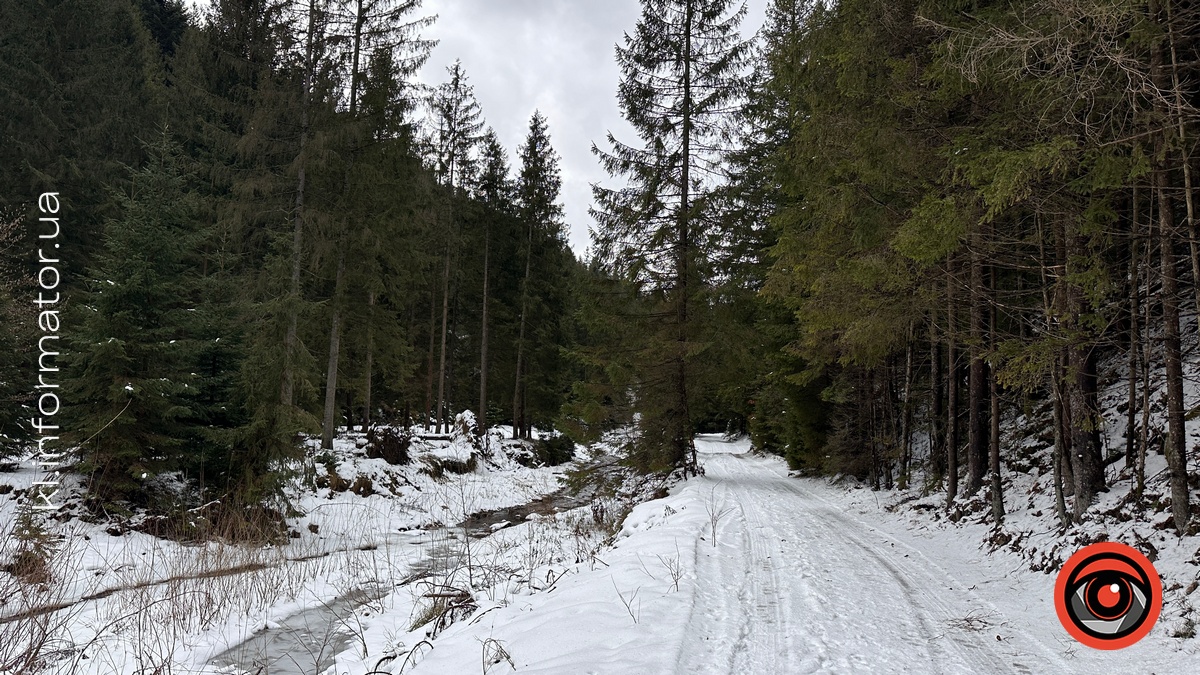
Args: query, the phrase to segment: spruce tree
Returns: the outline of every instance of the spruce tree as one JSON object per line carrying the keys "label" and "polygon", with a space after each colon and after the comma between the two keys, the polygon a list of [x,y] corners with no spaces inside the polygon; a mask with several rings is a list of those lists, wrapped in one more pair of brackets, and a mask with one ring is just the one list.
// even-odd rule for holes
{"label": "spruce tree", "polygon": [[186,263],[196,244],[195,206],[187,194],[187,176],[181,171],[177,150],[164,136],[152,149],[147,167],[132,173],[129,192],[117,196],[121,217],[107,223],[103,248],[89,274],[88,290],[70,317],[75,328],[69,336],[64,400],[71,401],[65,441],[78,445],[91,492],[107,503],[140,499],[147,478],[155,472],[177,468],[194,418],[187,401],[195,384],[194,303],[199,300],[194,278],[189,275]]}
{"label": "spruce tree", "polygon": [[188,19],[189,13],[183,0],[139,0],[138,4],[145,25],[157,44],[164,57],[169,58],[173,55],[188,25]]}
{"label": "spruce tree", "polygon": [[[513,438],[531,438],[530,424],[526,414],[528,367],[526,362],[532,349],[527,343],[533,335],[531,323],[536,320],[531,314],[536,292],[532,286],[535,251],[548,239],[557,240],[563,228],[563,208],[560,203],[561,179],[558,156],[551,145],[545,118],[537,111],[531,118],[526,139],[519,152],[521,164],[517,185],[518,212],[526,231],[524,246],[524,270],[521,285],[513,406]],[[539,263],[538,272],[547,272],[547,268]]]}
{"label": "spruce tree", "polygon": [[[319,18],[320,0],[300,6],[285,0],[216,0],[204,9],[204,23],[186,30],[172,63],[171,120],[199,177],[194,186],[202,224],[194,267],[211,302],[197,308],[195,337],[201,342],[196,372],[203,386],[191,406],[204,425],[196,437],[192,466],[205,487],[215,487],[251,504],[271,494],[281,484],[277,462],[297,456],[299,434],[317,429],[309,409],[282,402],[281,390],[290,373],[296,402],[312,406],[314,374],[305,340],[289,346],[285,338],[289,313],[313,314],[312,298],[291,293],[288,283],[295,255],[293,234],[296,218],[315,223],[332,210],[323,188],[329,172],[309,172],[305,179],[310,189],[298,188],[297,174],[312,164],[310,156],[330,151],[328,144],[311,142],[317,129],[328,133],[333,110],[328,50],[318,41],[308,53],[308,38],[320,39],[308,17]],[[319,13],[294,12],[316,8]],[[297,205],[298,192],[307,197]]]}
{"label": "spruce tree", "polygon": [[507,155],[494,130],[489,127],[482,137],[481,168],[474,192],[483,206],[483,248],[480,346],[479,403],[476,415],[480,435],[487,433],[488,381],[490,368],[489,353],[489,312],[491,301],[491,260],[493,221],[510,219],[515,211],[515,188],[510,172]]}
{"label": "spruce tree", "polygon": [[746,9],[730,0],[643,0],[641,18],[615,54],[623,75],[617,96],[623,114],[639,135],[639,145],[629,145],[608,134],[609,151],[592,148],[609,174],[625,178],[627,188],[595,188],[596,254],[609,270],[638,284],[649,305],[646,324],[660,339],[645,352],[645,375],[641,379],[643,465],[662,467],[688,464],[694,469],[696,463],[692,434],[690,371],[696,354],[694,300],[705,282],[700,270],[711,213],[709,196],[718,178],[718,147],[722,119],[738,101],[740,77],[750,48],[737,33]]}
{"label": "spruce tree", "polygon": [[[447,69],[450,78],[434,91],[429,102],[430,114],[428,136],[426,142],[433,170],[443,188],[443,196],[437,210],[437,217],[441,223],[441,235],[435,243],[442,248],[440,345],[437,373],[437,402],[434,414],[438,434],[447,426],[446,396],[450,300],[454,255],[460,234],[461,199],[467,196],[464,190],[475,178],[478,167],[477,156],[483,123],[479,106],[464,69],[458,60]],[[433,378],[431,345],[430,377]]]}
{"label": "spruce tree", "polygon": [[80,270],[99,244],[105,220],[113,215],[110,191],[129,177],[124,167],[138,165],[143,159],[142,139],[159,120],[162,112],[162,65],[157,45],[143,24],[141,15],[130,0],[34,0],[0,3],[0,207],[28,208],[39,193],[49,190],[69,195],[73,224],[71,236],[63,241],[63,265]]}
{"label": "spruce tree", "polygon": [[[414,366],[408,349],[400,347],[408,336],[396,313],[407,307],[409,293],[419,282],[418,270],[423,264],[422,244],[428,234],[418,214],[422,206],[432,198],[431,183],[421,164],[410,113],[416,106],[416,93],[408,81],[415,63],[389,50],[378,50],[370,56],[360,109],[360,119],[371,140],[360,150],[353,165],[351,181],[355,190],[350,207],[359,224],[351,234],[351,244],[360,262],[347,274],[351,286],[359,291],[346,299],[354,324],[362,329],[347,333],[348,347],[357,355],[346,368],[351,379],[347,387],[355,411],[361,406],[361,419],[364,429],[370,424],[378,401],[376,382],[405,378]],[[377,381],[375,374],[386,376]]]}
{"label": "spruce tree", "polygon": [[[337,16],[340,24],[339,40],[342,50],[340,61],[345,66],[341,81],[349,89],[342,138],[341,157],[344,175],[337,202],[341,216],[332,220],[324,242],[329,263],[334,267],[330,303],[330,322],[322,426],[322,448],[331,448],[337,420],[337,402],[339,370],[345,321],[356,301],[364,299],[374,305],[374,293],[368,292],[367,298],[350,298],[347,294],[348,283],[346,261],[355,240],[363,236],[367,221],[359,208],[361,196],[370,190],[371,166],[360,162],[360,155],[386,135],[387,115],[374,119],[363,116],[363,98],[371,78],[370,67],[374,62],[378,86],[400,73],[416,72],[427,56],[431,44],[419,39],[419,31],[430,23],[432,19],[414,19],[409,16],[420,7],[420,0],[346,0]],[[386,88],[395,87],[394,83],[388,81]],[[392,97],[384,93],[384,101]]]}

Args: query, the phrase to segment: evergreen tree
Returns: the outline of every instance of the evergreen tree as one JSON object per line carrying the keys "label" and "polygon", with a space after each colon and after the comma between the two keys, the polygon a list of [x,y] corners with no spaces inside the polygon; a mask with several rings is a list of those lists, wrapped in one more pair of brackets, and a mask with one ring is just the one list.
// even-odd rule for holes
{"label": "evergreen tree", "polygon": [[[370,189],[370,182],[363,179],[373,173],[369,164],[359,162],[359,155],[385,134],[390,115],[370,119],[362,117],[362,105],[371,74],[369,66],[374,62],[376,81],[384,103],[394,98],[389,92],[397,86],[394,78],[397,73],[415,73],[427,57],[431,44],[418,38],[419,31],[430,23],[430,19],[412,19],[408,16],[420,7],[420,0],[347,0],[339,16],[345,30],[339,35],[344,52],[340,61],[348,67],[342,78],[349,88],[345,117],[346,123],[341,156],[345,174],[338,200],[341,217],[331,221],[332,229],[325,238],[329,260],[335,267],[330,307],[329,354],[325,378],[322,448],[331,448],[337,420],[338,381],[344,323],[355,300],[347,297],[346,258],[355,239],[370,232],[364,232],[364,214],[357,208],[365,191]],[[366,299],[369,305],[374,305],[374,293],[369,291]]]}
{"label": "evergreen tree", "polygon": [[145,480],[155,472],[178,468],[194,416],[188,402],[190,391],[196,385],[193,373],[196,360],[195,325],[191,310],[199,299],[194,278],[187,275],[187,260],[195,248],[194,205],[187,195],[187,176],[181,172],[177,150],[165,137],[153,147],[147,167],[132,173],[130,193],[118,196],[122,217],[107,224],[103,249],[89,275],[89,290],[70,319],[77,328],[71,333],[68,352],[69,378],[64,385],[65,399],[71,401],[69,431],[64,440],[78,445],[91,492],[107,504],[144,497]]}
{"label": "evergreen tree", "polygon": [[596,187],[596,254],[611,272],[636,282],[649,307],[643,319],[660,339],[645,352],[645,373],[641,380],[643,465],[663,467],[687,463],[695,469],[690,371],[700,348],[695,341],[695,298],[706,281],[701,268],[706,252],[702,250],[712,213],[709,195],[717,179],[719,137],[722,117],[737,103],[743,66],[750,49],[736,32],[746,7],[735,9],[732,0],[643,0],[641,16],[633,34],[615,51],[623,78],[617,94],[622,112],[640,136],[641,147],[626,144],[609,135],[610,152],[593,147],[608,173],[625,177],[629,187],[618,189]]}
{"label": "evergreen tree", "polygon": [[35,0],[0,4],[0,207],[28,208],[42,191],[57,191],[67,196],[73,225],[71,236],[63,241],[64,267],[79,270],[100,241],[104,221],[113,214],[110,190],[128,177],[125,166],[137,166],[144,156],[140,138],[159,121],[163,108],[161,60],[156,46],[131,0]]}
{"label": "evergreen tree", "polygon": [[733,146],[725,155],[725,183],[712,196],[721,217],[706,243],[713,263],[713,287],[705,304],[712,309],[701,327],[708,350],[702,390],[709,393],[702,402],[707,431],[751,432],[757,445],[783,454],[797,469],[823,454],[824,405],[819,397],[821,383],[800,384],[790,380],[805,370],[803,360],[786,347],[797,330],[793,313],[772,297],[761,295],[772,261],[770,251],[778,240],[779,228],[771,221],[796,198],[778,187],[786,177],[786,165],[804,163],[781,153],[803,121],[803,101],[796,90],[795,68],[805,59],[804,29],[812,8],[810,0],[776,0],[768,5],[766,22],[755,45],[745,104],[731,116],[730,130]]}
{"label": "evergreen tree", "polygon": [[[557,242],[561,239],[563,210],[560,203],[561,179],[558,156],[551,146],[545,119],[538,111],[531,118],[526,139],[519,151],[521,166],[517,182],[517,199],[518,211],[526,231],[524,247],[524,271],[521,284],[519,321],[516,348],[515,384],[513,399],[513,438],[531,438],[530,424],[526,414],[528,368],[526,361],[534,347],[527,344],[533,336],[532,323],[549,319],[556,314],[535,316],[531,306],[534,302],[533,276],[535,249],[545,249],[546,242]],[[539,262],[537,269],[542,273],[548,273],[552,269]]]}
{"label": "evergreen tree", "polygon": [[414,137],[413,122],[407,114],[415,108],[415,94],[407,84],[414,62],[396,60],[393,52],[385,49],[372,54],[363,86],[361,117],[373,140],[361,149],[354,162],[351,180],[357,193],[350,199],[359,224],[350,241],[360,261],[348,274],[349,283],[360,291],[347,299],[356,330],[348,333],[349,347],[359,355],[348,369],[353,385],[348,387],[352,410],[361,407],[363,428],[370,424],[376,403],[375,370],[384,376],[383,381],[403,379],[414,371],[413,350],[406,344],[407,332],[396,314],[407,306],[409,290],[417,286],[420,279],[416,272],[423,257],[422,244],[428,233],[416,214],[433,198],[431,181],[424,175]]}
{"label": "evergreen tree", "polygon": [[157,44],[163,56],[169,58],[173,55],[188,25],[188,12],[183,0],[139,0],[139,6],[144,24]]}
{"label": "evergreen tree", "polygon": [[[437,409],[426,412],[433,415],[439,434],[448,423],[446,407],[447,365],[451,286],[454,256],[460,234],[459,220],[462,214],[459,199],[467,195],[462,191],[474,180],[477,170],[477,153],[483,127],[480,109],[461,63],[457,61],[448,68],[449,79],[434,91],[429,103],[431,119],[427,145],[433,170],[443,188],[444,195],[436,214],[441,223],[441,237],[434,243],[443,249],[440,292],[441,304],[440,345],[437,375]],[[433,344],[430,340],[429,377],[432,384]],[[434,332],[431,313],[430,334]]]}
{"label": "evergreen tree", "polygon": [[[310,155],[328,151],[326,142],[304,144],[319,130],[328,133],[333,110],[328,52],[320,38],[320,10],[322,2],[306,6],[319,12],[294,14],[292,4],[283,0],[217,0],[207,7],[203,24],[186,31],[173,59],[172,118],[200,178],[193,188],[200,211],[196,270],[211,302],[196,311],[196,338],[202,340],[197,375],[207,380],[198,400],[191,402],[195,415],[206,423],[196,442],[203,448],[191,464],[204,487],[213,486],[250,504],[270,495],[280,485],[279,460],[296,456],[298,434],[316,428],[310,411],[280,401],[285,380],[297,391],[296,400],[310,405],[313,398],[311,358],[303,344],[286,345],[288,313],[314,311],[303,296],[290,294],[287,281],[295,258],[293,228],[297,217],[314,222],[330,210],[330,200],[311,198],[297,208],[297,172],[302,173]],[[309,184],[321,186],[329,172],[306,176]]]}
{"label": "evergreen tree", "polygon": [[489,344],[489,311],[492,300],[490,290],[493,221],[511,219],[515,211],[515,188],[510,172],[507,155],[493,129],[489,127],[482,138],[481,165],[478,181],[474,191],[484,208],[483,219],[483,249],[480,347],[479,402],[476,414],[479,434],[486,434],[488,421],[488,383],[490,364],[488,352]]}

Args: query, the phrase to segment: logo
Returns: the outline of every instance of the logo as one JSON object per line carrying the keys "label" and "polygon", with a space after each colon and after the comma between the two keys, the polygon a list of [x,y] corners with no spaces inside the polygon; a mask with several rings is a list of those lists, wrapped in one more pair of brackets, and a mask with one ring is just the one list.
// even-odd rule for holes
{"label": "logo", "polygon": [[1121,649],[1137,642],[1148,634],[1157,620],[1161,609],[1162,591],[1160,578],[1150,561],[1138,551],[1126,545],[1113,542],[1103,542],[1088,546],[1075,553],[1063,567],[1057,578],[1054,597],[1057,614],[1064,627],[1078,641],[1090,647],[1103,650]]}

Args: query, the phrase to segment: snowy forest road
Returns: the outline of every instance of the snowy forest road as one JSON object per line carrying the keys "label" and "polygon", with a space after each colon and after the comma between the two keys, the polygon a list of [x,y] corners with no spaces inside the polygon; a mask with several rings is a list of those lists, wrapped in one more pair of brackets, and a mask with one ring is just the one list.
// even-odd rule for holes
{"label": "snowy forest road", "polygon": [[839,510],[819,493],[821,485],[788,477],[777,459],[753,456],[736,445],[710,439],[696,440],[711,487],[706,510],[718,517],[715,543],[710,530],[696,550],[697,594],[677,663],[677,673],[797,674],[818,672],[1023,673],[1071,671],[1050,644],[1005,620],[997,609],[970,590],[969,586],[930,559],[937,552],[919,550]]}

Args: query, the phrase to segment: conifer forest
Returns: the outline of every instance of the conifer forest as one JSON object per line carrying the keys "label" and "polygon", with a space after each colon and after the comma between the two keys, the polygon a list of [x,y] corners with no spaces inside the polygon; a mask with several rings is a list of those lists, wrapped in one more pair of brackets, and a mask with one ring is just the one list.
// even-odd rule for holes
{"label": "conifer forest", "polygon": [[[608,674],[1193,672],[1200,607],[1200,160],[1200,8],[1180,0],[345,0],[0,0],[0,673]],[[437,50],[471,12],[489,18],[513,51],[613,70],[603,94],[622,120],[584,141],[559,129],[594,103],[564,95],[548,108],[516,97],[487,110],[469,56]],[[1109,630],[1090,596],[1071,605],[1073,552],[1104,541],[1128,546],[1148,568]],[[603,53],[539,20],[556,12],[603,36]],[[586,204],[574,158],[591,150]],[[609,36],[598,19],[616,12],[631,19]]]}

